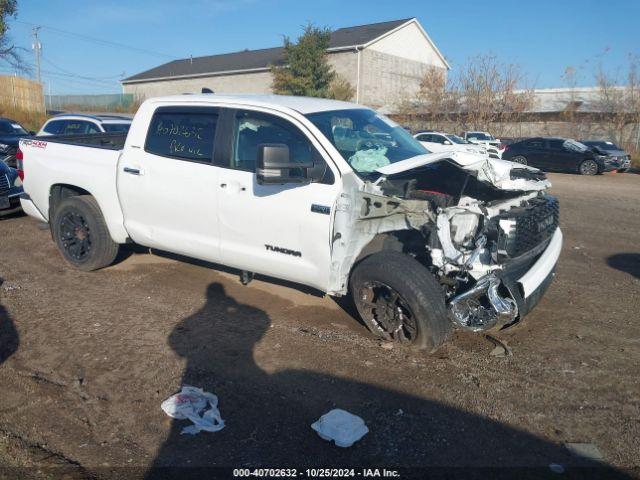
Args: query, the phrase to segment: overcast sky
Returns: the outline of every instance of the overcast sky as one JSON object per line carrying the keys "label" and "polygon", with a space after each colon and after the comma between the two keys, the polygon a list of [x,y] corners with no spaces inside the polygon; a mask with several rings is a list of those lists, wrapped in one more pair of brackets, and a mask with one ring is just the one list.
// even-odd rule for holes
{"label": "overcast sky", "polygon": [[[503,61],[520,65],[529,85],[537,88],[563,86],[562,76],[567,65],[576,67],[581,85],[593,85],[593,71],[600,61],[612,72],[622,72],[630,54],[640,55],[640,0],[542,0],[521,2],[514,0],[459,0],[455,1],[407,0],[380,1],[368,0],[180,0],[87,0],[80,2],[61,0],[19,0],[18,21],[11,21],[10,35],[15,43],[27,49],[24,59],[33,63],[31,24],[42,25],[40,37],[43,48],[42,77],[53,93],[120,93],[119,77],[131,75],[173,59],[281,45],[283,35],[296,37],[307,22],[334,28],[412,17],[416,17],[455,70],[470,57],[492,52]],[[7,66],[0,66],[0,73],[7,73]]]}

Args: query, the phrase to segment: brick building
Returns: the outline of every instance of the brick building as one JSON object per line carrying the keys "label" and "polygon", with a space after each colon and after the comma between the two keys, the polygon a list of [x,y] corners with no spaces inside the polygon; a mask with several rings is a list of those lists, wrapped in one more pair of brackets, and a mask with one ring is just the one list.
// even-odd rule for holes
{"label": "brick building", "polygon": [[[403,96],[417,91],[421,78],[430,66],[446,70],[450,68],[444,57],[415,18],[338,29],[332,32],[328,54],[328,60],[336,72],[350,82],[356,90],[354,101],[373,107],[392,106]],[[141,99],[162,95],[200,92],[203,87],[219,93],[271,93],[272,77],[269,66],[282,64],[283,47],[249,50],[232,53],[177,60],[167,63],[122,80],[124,93],[130,93]]]}

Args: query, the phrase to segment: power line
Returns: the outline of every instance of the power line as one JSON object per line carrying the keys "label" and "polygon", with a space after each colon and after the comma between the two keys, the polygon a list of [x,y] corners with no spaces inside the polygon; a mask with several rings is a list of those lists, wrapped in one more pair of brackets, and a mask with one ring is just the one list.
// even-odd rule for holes
{"label": "power line", "polygon": [[84,77],[79,74],[69,71],[60,67],[56,64],[47,58],[43,57],[42,56],[42,60],[57,70],[63,73],[80,77],[85,78],[89,78],[93,80],[113,80],[122,78],[125,73],[103,77]]}
{"label": "power line", "polygon": [[175,60],[177,57],[136,47],[98,38],[76,33],[45,25],[39,25],[29,22],[18,20],[14,20],[15,22],[35,27],[39,27],[43,29],[63,35],[69,36],[81,39],[85,41],[105,46],[108,46],[120,49],[126,49],[149,55]]}

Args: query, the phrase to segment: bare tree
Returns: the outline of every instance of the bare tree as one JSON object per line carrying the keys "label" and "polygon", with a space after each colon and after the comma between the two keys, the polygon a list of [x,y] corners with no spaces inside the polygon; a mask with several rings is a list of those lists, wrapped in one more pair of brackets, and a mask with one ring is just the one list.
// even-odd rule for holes
{"label": "bare tree", "polygon": [[533,104],[533,89],[521,89],[524,79],[517,65],[499,63],[494,55],[484,55],[473,58],[457,72],[456,78],[448,79],[443,69],[433,68],[428,69],[422,78],[419,91],[415,99],[406,99],[402,106],[405,111],[420,115],[429,119],[431,126],[455,131],[473,129],[490,130],[496,126],[503,130],[507,124],[521,121],[523,116]]}
{"label": "bare tree", "polygon": [[14,18],[17,14],[17,0],[0,0],[0,60],[21,71],[25,71],[25,68],[20,55],[20,49],[11,42],[8,36],[9,27],[7,22],[10,18]]}
{"label": "bare tree", "polygon": [[464,114],[467,128],[489,130],[493,124],[509,121],[519,121],[523,114],[531,107],[533,100],[533,91],[529,89],[519,89],[524,79],[517,65],[500,63],[494,55],[484,55],[471,59],[462,69],[456,78],[456,88],[458,92],[460,108]]}
{"label": "bare tree", "polygon": [[328,97],[332,99],[346,101],[351,101],[355,98],[356,91],[353,85],[345,78],[339,74],[335,74],[335,75],[329,86]]}
{"label": "bare tree", "polygon": [[630,56],[625,81],[620,81],[615,74],[608,73],[600,62],[595,77],[598,90],[595,104],[597,111],[601,113],[600,120],[600,128],[610,139],[623,144],[632,144],[636,150],[640,126],[640,83],[638,75],[638,57]]}

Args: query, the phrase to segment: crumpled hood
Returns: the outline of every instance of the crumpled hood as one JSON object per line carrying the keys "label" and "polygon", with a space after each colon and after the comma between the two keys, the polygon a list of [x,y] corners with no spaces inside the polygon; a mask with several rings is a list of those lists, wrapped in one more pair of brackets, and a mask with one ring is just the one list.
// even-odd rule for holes
{"label": "crumpled hood", "polygon": [[[376,171],[384,176],[388,176],[408,171],[417,168],[442,161],[450,161],[464,169],[475,173],[479,181],[485,182],[503,190],[532,191],[544,190],[552,186],[547,179],[541,180],[533,177],[540,170],[504,160],[489,158],[482,155],[459,151],[454,153],[450,151],[420,155],[376,169]],[[519,171],[522,175],[512,175],[512,171]]]}

